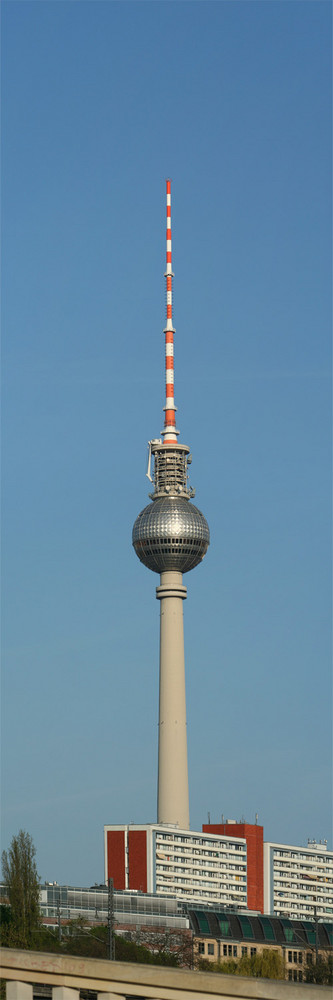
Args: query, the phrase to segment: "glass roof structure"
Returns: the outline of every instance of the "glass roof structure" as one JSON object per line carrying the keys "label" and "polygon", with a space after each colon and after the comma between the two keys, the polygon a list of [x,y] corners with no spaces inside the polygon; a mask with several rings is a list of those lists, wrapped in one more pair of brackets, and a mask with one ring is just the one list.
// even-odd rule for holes
{"label": "glass roof structure", "polygon": [[[195,934],[209,936],[217,939],[250,942],[262,942],[282,945],[286,947],[291,944],[302,948],[315,947],[316,943],[316,928],[315,921],[309,921],[293,920],[286,917],[277,917],[258,914],[258,915],[227,911],[222,912],[211,909],[193,910],[189,908],[190,923]],[[326,949],[333,946],[333,923],[317,921],[318,947]]]}

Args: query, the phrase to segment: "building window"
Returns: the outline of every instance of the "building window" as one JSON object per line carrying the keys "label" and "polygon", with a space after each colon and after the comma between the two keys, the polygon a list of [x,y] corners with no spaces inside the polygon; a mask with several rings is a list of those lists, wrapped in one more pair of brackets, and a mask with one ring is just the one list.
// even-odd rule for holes
{"label": "building window", "polygon": [[243,955],[247,955],[247,948],[246,946],[242,946],[241,952],[243,957]]}
{"label": "building window", "polygon": [[232,946],[230,945],[228,945],[228,955],[231,956],[232,956]]}
{"label": "building window", "polygon": [[227,956],[227,946],[225,943],[223,946],[223,955],[226,956]]}
{"label": "building window", "polygon": [[308,964],[312,964],[312,953],[310,952],[311,953],[307,953],[306,959],[307,957],[307,962]]}
{"label": "building window", "polygon": [[293,975],[292,970],[289,970],[288,973],[288,980],[291,981],[292,981]]}
{"label": "building window", "polygon": [[296,951],[294,951],[293,955],[293,959],[294,963],[297,963],[298,959],[298,955]]}
{"label": "building window", "polygon": [[290,951],[288,951],[288,962],[292,962],[292,952]]}
{"label": "building window", "polygon": [[302,952],[299,952],[298,958],[299,964],[302,964],[303,960],[303,957]]}
{"label": "building window", "polygon": [[233,947],[233,957],[237,957],[237,947],[235,944]]}
{"label": "building window", "polygon": [[208,943],[208,954],[210,955],[214,955],[214,943]]}
{"label": "building window", "polygon": [[296,983],[297,982],[298,976],[297,970],[294,970],[293,975],[293,979]]}
{"label": "building window", "polygon": [[301,970],[299,973],[299,982],[302,982],[303,980],[303,975]]}
{"label": "building window", "polygon": [[198,949],[199,954],[204,954],[205,948],[204,942],[199,942]]}
{"label": "building window", "polygon": [[251,957],[255,955],[256,955],[257,951],[256,947],[251,947]]}

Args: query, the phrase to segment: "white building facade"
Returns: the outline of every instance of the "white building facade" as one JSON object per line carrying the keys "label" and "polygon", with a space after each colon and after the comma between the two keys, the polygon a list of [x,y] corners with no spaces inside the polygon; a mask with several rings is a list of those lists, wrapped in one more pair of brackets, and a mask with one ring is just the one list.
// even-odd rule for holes
{"label": "white building facade", "polygon": [[197,833],[167,830],[160,828],[156,829],[154,841],[155,869],[153,875],[156,885],[156,892],[165,892],[186,897],[191,901],[208,902],[247,908],[247,860],[246,841],[241,839],[232,839]]}
{"label": "white building facade", "polygon": [[286,916],[296,919],[313,919],[315,912],[319,919],[332,919],[333,909],[333,852],[327,850],[326,843],[308,842],[307,848],[268,842],[264,842],[264,913],[279,916]]}
{"label": "white building facade", "polygon": [[186,902],[247,909],[247,847],[245,839],[183,830],[168,824],[149,824],[144,826],[105,826],[105,878],[113,877],[115,888],[135,889],[150,893],[171,895]]}

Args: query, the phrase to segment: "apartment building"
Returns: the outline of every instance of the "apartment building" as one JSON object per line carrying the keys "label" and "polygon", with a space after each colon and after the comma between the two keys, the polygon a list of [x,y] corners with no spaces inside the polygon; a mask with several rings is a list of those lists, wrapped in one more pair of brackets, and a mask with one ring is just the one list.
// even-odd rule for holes
{"label": "apartment building", "polygon": [[299,919],[311,919],[315,913],[318,919],[331,919],[333,912],[333,852],[327,850],[327,844],[309,841],[307,847],[300,847],[268,842],[264,843],[264,912],[268,914],[282,915]]}
{"label": "apartment building", "polygon": [[185,902],[235,907],[239,909],[247,909],[247,847],[245,838],[226,836],[183,830],[167,824],[105,826],[105,879],[113,878],[115,889],[136,889],[143,892],[173,895]]}

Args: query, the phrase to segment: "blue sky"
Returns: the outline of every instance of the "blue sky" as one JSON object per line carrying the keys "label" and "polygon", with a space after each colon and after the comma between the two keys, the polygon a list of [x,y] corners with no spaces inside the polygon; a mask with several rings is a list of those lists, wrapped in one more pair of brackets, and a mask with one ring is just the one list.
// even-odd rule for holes
{"label": "blue sky", "polygon": [[163,330],[165,322],[165,177],[172,177],[175,351],[175,393],[180,439],[193,450],[192,483],[211,530],[211,546],[202,566],[186,577],[185,629],[191,828],[223,816],[264,823],[265,839],[297,844],[331,836],[330,564],[331,244],[331,4],[324,2],[47,2],[4,2],[2,6],[3,486],[2,847],[22,827],[33,835],[41,878],[85,885],[103,879],[103,824],[156,820],[159,607],[154,595],[158,579],[138,562],[130,545],[133,521],[147,502],[146,443],[162,429],[164,397]]}

